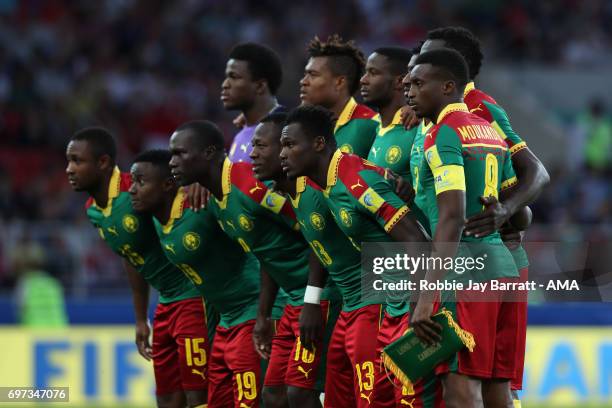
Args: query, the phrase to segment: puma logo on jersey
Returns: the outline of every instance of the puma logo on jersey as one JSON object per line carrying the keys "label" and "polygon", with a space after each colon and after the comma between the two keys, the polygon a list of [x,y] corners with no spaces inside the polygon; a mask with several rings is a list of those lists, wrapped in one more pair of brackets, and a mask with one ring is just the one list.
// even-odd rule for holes
{"label": "puma logo on jersey", "polygon": [[360,184],[360,180],[358,180],[358,182],[350,187],[351,189],[352,190],[353,190],[358,187],[364,187],[364,186]]}
{"label": "puma logo on jersey", "polygon": [[377,156],[378,151],[379,152],[381,148],[380,147],[378,148],[373,147],[372,146],[371,151],[376,159]]}
{"label": "puma logo on jersey", "polygon": [[240,148],[244,153],[246,153],[248,148],[248,144],[242,144],[241,143]]}
{"label": "puma logo on jersey", "polygon": [[403,399],[400,400],[400,405],[405,405],[411,407],[409,408],[414,408],[414,406],[415,398],[414,398],[410,400],[410,402],[407,401]]}
{"label": "puma logo on jersey", "polygon": [[172,253],[172,254],[176,255],[174,248],[174,244],[165,244],[164,247],[167,251]]}
{"label": "puma logo on jersey", "polygon": [[254,187],[248,191],[250,192],[248,193],[252,194],[257,191],[259,190],[263,190],[263,187],[260,187],[256,181],[255,187]]}
{"label": "puma logo on jersey", "polygon": [[479,104],[476,108],[472,109],[469,110],[470,113],[473,113],[477,111],[483,111],[482,106],[482,104]]}
{"label": "puma logo on jersey", "polygon": [[302,373],[304,374],[304,376],[308,379],[309,374],[312,370],[313,369],[306,370],[300,366],[298,366],[297,370]]}
{"label": "puma logo on jersey", "polygon": [[236,230],[235,226],[234,226],[232,221],[226,221],[227,225],[231,227],[232,229]]}
{"label": "puma logo on jersey", "polygon": [[116,227],[109,227],[108,226],[107,231],[116,236],[118,236],[118,231],[117,233]]}
{"label": "puma logo on jersey", "polygon": [[360,398],[366,399],[367,400],[369,404],[371,404],[370,397],[371,399],[372,392],[370,392],[370,393],[366,395],[366,394],[362,392],[361,394],[360,392]]}
{"label": "puma logo on jersey", "polygon": [[196,369],[192,369],[191,371],[193,375],[194,374],[201,376],[204,381],[206,378],[203,372],[200,371]]}
{"label": "puma logo on jersey", "polygon": [[426,134],[426,138],[433,138],[433,133],[431,132],[429,132]]}

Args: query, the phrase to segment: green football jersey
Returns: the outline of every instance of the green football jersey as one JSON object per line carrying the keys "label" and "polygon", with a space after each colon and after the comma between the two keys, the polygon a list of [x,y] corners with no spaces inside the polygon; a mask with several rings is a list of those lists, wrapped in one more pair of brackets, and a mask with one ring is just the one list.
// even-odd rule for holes
{"label": "green football jersey", "polygon": [[[401,110],[397,110],[391,124],[384,128],[380,122],[377,128],[377,134],[367,159],[374,164],[383,168],[389,169],[402,177],[404,181],[410,183],[414,189],[415,185],[411,169],[411,153],[418,129],[416,127],[409,130],[405,129],[401,121]],[[413,201],[408,204],[417,220],[426,228],[428,221],[425,215]]]}
{"label": "green football jersey", "polygon": [[355,154],[361,157],[366,158],[374,140],[376,135],[376,129],[379,122],[375,119],[376,113],[365,105],[358,104],[352,97],[344,108],[337,120],[335,126],[334,133],[337,145],[342,152]]}
{"label": "green football jersey", "polygon": [[[464,100],[470,112],[488,121],[509,146],[511,157],[517,152],[527,147],[526,142],[515,132],[510,123],[509,117],[505,111],[491,96],[476,88],[472,81],[466,85],[464,92]],[[529,264],[527,255],[521,244],[516,249],[510,250],[514,259],[518,269],[526,268]]]}
{"label": "green football jersey", "polygon": [[424,216],[423,218],[419,218],[419,220],[430,236],[431,234],[431,229],[429,219],[426,215],[426,200],[421,185],[421,181],[419,175],[424,156],[423,153],[423,147],[425,136],[431,127],[431,123],[425,125],[424,119],[416,128],[416,132],[410,154],[410,165],[412,181],[415,192],[414,204]]}
{"label": "green football jersey", "polygon": [[289,202],[285,197],[271,190],[263,183],[256,179],[249,163],[231,163],[227,158],[223,164],[222,177],[223,198],[219,200],[215,199],[209,203],[211,209],[221,227],[229,237],[238,242],[245,252],[252,252],[258,259],[264,269],[287,294],[291,305],[302,305],[305,290],[308,280],[310,248],[299,231],[299,225]]}
{"label": "green football jersey", "polygon": [[116,167],[111,178],[108,191],[108,202],[105,208],[100,208],[91,197],[86,204],[88,218],[98,230],[100,235],[113,251],[128,261],[159,294],[159,302],[163,304],[200,296],[198,291],[184,274],[171,264],[165,255],[156,236],[153,221],[149,215],[136,213],[133,209],[128,191],[131,184],[131,175],[122,172]]}
{"label": "green football jersey", "polygon": [[321,263],[328,271],[331,278],[336,285],[342,297],[343,305],[343,311],[351,311],[377,302],[365,299],[362,293],[361,278],[361,256],[360,252],[340,229],[336,224],[320,187],[306,177],[299,177],[296,182],[296,196],[290,200],[295,212],[302,233],[319,259]]}
{"label": "green football jersey", "polygon": [[[188,206],[187,198],[183,190],[179,190],[174,201],[168,222],[164,225],[154,218],[156,230],[168,259],[188,276],[204,297],[220,314],[220,326],[228,328],[256,318],[257,314],[260,282],[259,263],[252,254],[244,252],[241,247],[221,230],[210,210],[206,209],[195,214]],[[279,318],[282,307],[276,310],[272,317]]]}
{"label": "green football jersey", "polygon": [[[421,180],[426,199],[426,205],[433,234],[438,223],[437,195],[450,190],[465,190],[466,202],[466,217],[480,213],[483,207],[479,196],[491,196],[498,197],[500,191],[517,182],[511,164],[509,151],[505,143],[490,124],[475,115],[470,114],[464,103],[449,104],[440,114],[436,125],[428,132],[424,142],[425,160],[421,168]],[[477,243],[488,244],[481,247],[488,252],[485,271],[480,275],[482,279],[489,280],[499,277],[517,277],[517,271],[510,253],[501,240],[499,233],[496,232],[485,237],[479,238],[462,236],[461,241],[474,244],[469,248],[474,249]]]}
{"label": "green football jersey", "polygon": [[[324,196],[336,223],[357,249],[361,250],[361,242],[395,242],[388,234],[401,218],[409,212],[408,206],[395,194],[393,184],[384,178],[384,169],[374,165],[354,155],[347,155],[337,150],[331,160],[327,178],[327,186],[324,192]],[[387,299],[387,312],[393,316],[399,316],[408,311],[408,303],[404,300],[398,301]]]}

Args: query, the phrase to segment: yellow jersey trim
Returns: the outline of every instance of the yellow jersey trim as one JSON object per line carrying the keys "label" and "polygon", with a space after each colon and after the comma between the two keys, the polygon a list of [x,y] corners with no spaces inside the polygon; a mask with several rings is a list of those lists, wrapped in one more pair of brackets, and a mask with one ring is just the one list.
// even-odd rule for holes
{"label": "yellow jersey trim", "polygon": [[464,167],[459,165],[445,165],[432,169],[436,194],[437,195],[447,191],[456,190],[465,191],[466,189]]}
{"label": "yellow jersey trim", "polygon": [[401,109],[399,109],[394,115],[394,116],[391,122],[388,126],[384,127],[382,127],[382,121],[381,123],[381,127],[379,130],[377,135],[382,137],[396,126],[402,124],[401,119]]}
{"label": "yellow jersey trim", "polygon": [[343,153],[338,149],[334,153],[331,159],[330,164],[328,168],[327,181],[326,191],[328,192],[331,187],[336,184],[337,180],[337,174],[338,170],[339,162],[342,157]]}
{"label": "yellow jersey trim", "polygon": [[422,125],[421,130],[422,134],[426,134],[429,129],[433,126],[433,123],[430,121],[427,122],[427,124],[425,119],[422,120]]}
{"label": "yellow jersey trim", "polygon": [[113,199],[117,197],[120,193],[120,189],[121,173],[117,165],[113,170],[111,178],[109,182],[108,193],[108,198],[107,203],[105,208],[100,208],[98,204],[94,200],[94,204],[102,213],[104,217],[109,217],[112,212],[112,205]]}
{"label": "yellow jersey trim", "polygon": [[510,148],[510,154],[513,155],[519,151],[525,149],[523,148],[527,148],[527,144],[524,141],[517,144]]}
{"label": "yellow jersey trim", "polygon": [[349,122],[352,116],[354,111],[358,105],[355,99],[351,97],[343,109],[336,122],[334,129],[335,134],[339,128],[343,126]]}
{"label": "yellow jersey trim", "polygon": [[301,176],[296,179],[296,193],[295,198],[291,197],[291,195],[289,195],[290,200],[293,206],[293,207],[297,208],[298,207],[301,195],[305,190],[307,182],[305,176]]}
{"label": "yellow jersey trim", "polygon": [[221,179],[222,185],[222,191],[223,197],[221,201],[220,201],[215,198],[221,209],[225,209],[227,205],[228,194],[230,193],[231,189],[231,172],[232,162],[226,157],[223,164],[222,171]]}
{"label": "yellow jersey trim", "polygon": [[475,83],[472,81],[467,84],[466,85],[463,93],[463,97],[465,98],[469,92],[470,92],[475,89]]}
{"label": "yellow jersey trim", "polygon": [[390,232],[394,227],[401,219],[405,215],[410,211],[408,207],[405,205],[400,208],[390,220],[386,223],[384,228],[386,232]]}
{"label": "yellow jersey trim", "polygon": [[182,216],[183,212],[183,205],[185,194],[182,188],[179,188],[173,202],[171,209],[170,216],[166,224],[162,225],[162,229],[165,234],[169,234],[172,229],[174,221]]}
{"label": "yellow jersey trim", "polygon": [[502,182],[500,190],[504,190],[513,186],[516,184],[517,184],[517,177],[515,176],[512,177]]}
{"label": "yellow jersey trim", "polygon": [[462,103],[452,103],[446,106],[438,115],[436,123],[438,124],[449,114],[453,112],[459,111],[468,112],[469,114],[469,111],[466,104],[461,102]]}
{"label": "yellow jersey trim", "polygon": [[472,144],[462,144],[463,147],[486,147],[491,148],[500,149],[504,151],[508,150],[508,147],[504,146],[496,145],[492,144],[480,143],[474,143]]}

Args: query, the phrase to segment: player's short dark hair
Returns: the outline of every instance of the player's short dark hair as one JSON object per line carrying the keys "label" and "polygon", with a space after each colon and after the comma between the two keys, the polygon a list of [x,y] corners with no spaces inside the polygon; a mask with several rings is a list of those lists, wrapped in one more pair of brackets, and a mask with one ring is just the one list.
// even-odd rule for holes
{"label": "player's short dark hair", "polygon": [[284,126],[288,116],[288,112],[282,111],[277,111],[279,112],[274,112],[270,113],[261,120],[261,123],[273,123],[278,126],[282,128]]}
{"label": "player's short dark hair", "polygon": [[246,61],[248,66],[249,71],[253,80],[265,79],[271,94],[275,95],[279,88],[282,82],[282,64],[279,55],[273,50],[265,45],[249,42],[236,45],[230,52],[229,57],[231,59]]}
{"label": "player's short dark hair", "polygon": [[213,146],[220,152],[224,151],[225,142],[223,134],[216,124],[207,120],[194,120],[182,124],[174,131],[176,132],[188,130],[194,134],[197,147],[201,150],[203,150],[210,146]]}
{"label": "player's short dark hair", "polygon": [[420,54],[422,47],[424,43],[424,40],[421,40],[417,45],[410,49],[411,52],[413,56],[416,55]]}
{"label": "player's short dark hair", "polygon": [[469,30],[463,27],[454,27],[442,27],[429,31],[427,35],[427,40],[443,40],[446,47],[457,50],[466,60],[469,70],[469,78],[473,79],[479,74],[483,59],[483,55],[480,42],[476,36]]}
{"label": "player's short dark hair", "polygon": [[391,68],[392,75],[402,75],[406,73],[407,68],[406,68],[412,56],[411,50],[401,47],[381,47],[374,50],[375,53],[385,56],[389,60]]}
{"label": "player's short dark hair", "polygon": [[140,153],[134,158],[133,163],[149,163],[159,170],[161,176],[165,178],[171,177],[171,172],[169,164],[172,156],[168,150],[160,149],[153,150],[148,150]]}
{"label": "player's short dark hair", "polygon": [[417,58],[415,62],[416,65],[423,64],[429,64],[441,70],[445,77],[454,81],[458,89],[462,91],[469,80],[468,72],[468,68],[465,60],[460,53],[452,49],[438,49],[420,54]]}
{"label": "player's short dark hair", "polygon": [[70,140],[73,141],[84,141],[88,143],[96,160],[103,155],[108,155],[114,163],[116,160],[117,150],[115,140],[111,133],[107,129],[100,127],[88,127],[75,132]]}
{"label": "player's short dark hair", "polygon": [[308,53],[310,57],[328,57],[329,65],[330,69],[335,76],[346,76],[351,96],[358,90],[361,76],[363,75],[366,61],[363,52],[356,47],[354,41],[345,41],[337,33],[328,37],[327,41],[321,41],[317,35],[308,45]]}
{"label": "player's short dark hair", "polygon": [[336,143],[334,135],[334,125],[333,114],[328,110],[322,107],[313,105],[303,105],[294,109],[289,113],[285,123],[286,126],[295,123],[299,124],[301,128],[308,137],[314,138],[318,136],[324,137],[326,143]]}

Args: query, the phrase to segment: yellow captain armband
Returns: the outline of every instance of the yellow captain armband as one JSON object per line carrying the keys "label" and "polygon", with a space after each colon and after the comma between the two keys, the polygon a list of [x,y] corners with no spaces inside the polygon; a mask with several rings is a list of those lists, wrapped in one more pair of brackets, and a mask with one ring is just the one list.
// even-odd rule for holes
{"label": "yellow captain armband", "polygon": [[436,194],[440,194],[443,192],[451,190],[458,190],[465,191],[466,189],[464,169],[463,166],[457,165],[445,165],[432,169]]}

